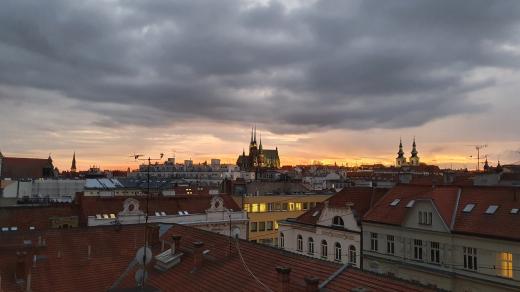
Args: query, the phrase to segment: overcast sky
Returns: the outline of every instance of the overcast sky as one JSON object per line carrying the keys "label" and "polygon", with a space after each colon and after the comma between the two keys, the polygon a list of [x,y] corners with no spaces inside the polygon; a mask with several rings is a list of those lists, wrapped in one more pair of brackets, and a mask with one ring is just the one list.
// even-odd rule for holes
{"label": "overcast sky", "polygon": [[419,154],[424,161],[449,166],[474,167],[472,144],[489,144],[484,151],[492,162],[520,162],[520,114],[520,72],[520,1],[456,1],[452,0],[410,1],[306,1],[174,0],[135,1],[3,0],[0,11],[0,149],[6,155],[46,157],[50,152],[61,170],[70,167],[71,152],[76,151],[80,169],[95,164],[107,168],[137,165],[127,156],[134,152],[153,155],[163,152],[168,156],[199,161],[215,157],[231,162],[248,144],[251,124],[257,124],[266,148],[278,146],[283,164],[307,163],[313,160],[351,164],[369,162],[392,163],[401,136],[408,154],[413,137],[417,138]]}

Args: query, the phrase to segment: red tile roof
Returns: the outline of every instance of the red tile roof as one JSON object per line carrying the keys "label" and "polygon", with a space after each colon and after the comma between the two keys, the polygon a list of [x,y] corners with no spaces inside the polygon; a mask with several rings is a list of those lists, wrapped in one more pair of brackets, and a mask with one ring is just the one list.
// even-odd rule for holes
{"label": "red tile roof", "polygon": [[321,212],[325,205],[327,201],[330,207],[342,208],[346,208],[347,203],[353,203],[353,208],[359,218],[362,218],[367,211],[389,190],[382,188],[352,187],[343,189],[325,201],[319,204],[315,207],[296,218],[296,222],[307,224],[316,224],[320,216],[313,216],[317,211]]}
{"label": "red tile roof", "polygon": [[[511,211],[514,207],[520,209],[520,189],[511,187],[464,187],[462,191],[458,209],[457,210],[453,232],[460,233],[494,237],[515,240],[520,240],[520,213],[511,215]],[[485,214],[486,209],[491,205],[497,205],[498,208],[494,214]],[[469,203],[476,204],[471,212],[467,213],[462,212],[464,208]]]}
{"label": "red tile roof", "polygon": [[[149,210],[151,215],[157,212],[164,212],[169,215],[178,213],[178,211],[188,211],[190,214],[203,213],[210,208],[210,202],[213,195],[177,195],[169,197],[152,195],[149,201]],[[85,225],[88,216],[94,216],[98,214],[117,214],[123,210],[123,203],[126,199],[131,198],[138,200],[140,204],[139,209],[144,212],[146,211],[146,196],[126,196],[104,197],[99,197],[79,195],[78,200],[80,205],[81,215],[81,222]],[[220,196],[224,201],[224,207],[236,211],[241,209],[233,199],[228,194],[221,194]]]}
{"label": "red tile roof", "polygon": [[[425,199],[432,201],[441,215],[447,225],[450,226],[452,219],[452,214],[456,204],[459,188],[450,186],[441,186],[437,187],[418,185],[398,185],[390,190],[372,209],[365,214],[363,221],[372,222],[395,225],[401,225],[408,211],[407,205],[409,201]],[[395,206],[390,206],[390,203],[397,199],[401,201]]]}
{"label": "red tile roof", "polygon": [[50,218],[53,217],[66,217],[77,216],[79,215],[79,211],[76,205],[70,204],[54,204],[56,205],[44,206],[24,206],[0,207],[0,227],[16,227],[20,230],[29,230],[29,227],[33,227],[37,230],[44,230],[52,228]]}
{"label": "red tile roof", "polygon": [[53,166],[51,161],[47,159],[27,158],[3,157],[2,160],[2,165],[0,175],[0,177],[4,178],[19,179],[35,179],[50,176],[48,172],[53,170]]}
{"label": "red tile roof", "polygon": [[[16,251],[24,250],[28,252],[26,262],[32,275],[32,291],[106,291],[120,276],[134,257],[137,249],[143,244],[144,225],[125,225],[117,228],[113,226],[52,230],[41,232],[20,232],[0,235],[0,273],[2,277],[2,289],[9,291],[21,291],[22,287],[14,282],[14,272],[16,261]],[[278,278],[275,266],[291,267],[290,280],[291,291],[305,291],[304,276],[314,276],[323,281],[331,276],[340,266],[334,263],[315,259],[256,244],[238,239],[239,249],[243,257],[243,262],[235,246],[231,245],[231,255],[229,255],[230,238],[214,233],[180,225],[172,225],[161,238],[167,241],[173,235],[181,235],[180,251],[184,253],[180,264],[165,272],[159,272],[153,268],[153,260],[149,267],[147,284],[165,291],[265,291],[244,268],[244,262],[256,277],[271,289],[277,292]],[[374,287],[382,291],[422,291],[421,289],[395,280],[348,269],[346,273],[334,279],[327,287],[330,291],[344,291],[343,287],[351,283],[359,287]],[[211,258],[205,257],[199,269],[193,272],[194,252],[194,241],[204,241],[203,250],[208,250]],[[117,288],[135,287],[134,274],[137,268],[133,268]],[[37,246],[39,235],[46,244],[43,248]],[[160,253],[160,243],[153,248],[153,255]],[[34,253],[38,253],[38,258],[34,266],[31,260]],[[32,240],[31,244],[22,247],[23,240]],[[89,245],[92,253],[88,256]]]}

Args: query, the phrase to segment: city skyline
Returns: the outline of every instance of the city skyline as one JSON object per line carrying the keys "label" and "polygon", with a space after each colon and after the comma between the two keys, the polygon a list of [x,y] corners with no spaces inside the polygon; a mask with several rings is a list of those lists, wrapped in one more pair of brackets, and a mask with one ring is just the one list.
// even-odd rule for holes
{"label": "city skyline", "polygon": [[119,2],[86,2],[80,7],[68,1],[57,0],[49,3],[6,1],[0,14],[0,59],[3,69],[0,75],[0,151],[7,155],[45,157],[51,152],[60,170],[69,168],[73,152],[77,151],[78,167],[84,169],[93,164],[106,168],[126,169],[137,165],[127,157],[134,152],[172,156],[174,148],[178,158],[202,161],[215,157],[232,163],[247,145],[250,125],[257,124],[266,145],[280,148],[281,165],[309,163],[317,159],[327,163],[393,163],[401,136],[408,156],[412,138],[416,135],[421,161],[447,167],[474,169],[474,148],[465,145],[489,144],[483,152],[495,165],[498,160],[508,163],[520,162],[518,130],[520,101],[517,97],[520,75],[519,2],[513,1],[463,3],[456,1],[430,1],[404,5],[400,2],[384,3],[377,1],[155,1],[151,3]]}

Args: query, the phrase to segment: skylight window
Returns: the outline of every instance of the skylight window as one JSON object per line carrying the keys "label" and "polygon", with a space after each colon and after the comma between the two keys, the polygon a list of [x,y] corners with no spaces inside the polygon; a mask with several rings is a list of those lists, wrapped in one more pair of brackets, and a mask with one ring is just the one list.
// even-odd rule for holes
{"label": "skylight window", "polygon": [[30,230],[35,230],[35,227],[34,226],[30,226],[29,229]]}
{"label": "skylight window", "polygon": [[513,214],[518,214],[519,212],[519,208],[514,208],[512,209],[511,209],[510,213]]}
{"label": "skylight window", "polygon": [[10,228],[12,232],[13,231],[17,231],[19,229],[15,226],[14,226]]}
{"label": "skylight window", "polygon": [[315,211],[312,215],[314,217],[316,217],[319,213],[319,211]]}
{"label": "skylight window", "polygon": [[399,204],[400,200],[401,199],[394,199],[390,204],[390,206],[397,206]]}
{"label": "skylight window", "polygon": [[96,214],[96,219],[102,219],[102,216],[100,214]]}
{"label": "skylight window", "polygon": [[470,203],[466,205],[463,210],[464,213],[468,213],[472,211],[475,206],[475,204]]}
{"label": "skylight window", "polygon": [[166,216],[166,214],[163,210],[161,213],[160,211],[161,216]]}
{"label": "skylight window", "polygon": [[115,219],[116,217],[116,215],[112,213],[111,212],[110,217],[111,219]]}
{"label": "skylight window", "polygon": [[105,219],[109,219],[109,218],[108,214],[103,214],[103,218]]}
{"label": "skylight window", "polygon": [[411,202],[410,200],[406,206],[408,208],[410,208],[414,206],[415,200],[411,200]]}
{"label": "skylight window", "polygon": [[494,214],[498,208],[498,206],[496,205],[490,205],[485,212],[487,214]]}
{"label": "skylight window", "polygon": [[7,227],[2,227],[1,231],[2,230],[4,232],[10,231],[9,230],[9,228]]}

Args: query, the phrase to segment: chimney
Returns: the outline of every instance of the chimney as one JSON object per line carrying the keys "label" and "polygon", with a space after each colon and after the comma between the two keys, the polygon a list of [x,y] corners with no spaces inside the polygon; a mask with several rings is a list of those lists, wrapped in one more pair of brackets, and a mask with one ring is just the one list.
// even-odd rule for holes
{"label": "chimney", "polygon": [[18,281],[24,281],[26,278],[26,252],[16,252],[17,257],[15,273],[15,279]]}
{"label": "chimney", "polygon": [[304,278],[306,285],[306,292],[319,292],[319,278],[312,276],[314,277],[306,277]]}
{"label": "chimney", "polygon": [[179,250],[180,246],[180,242],[181,236],[179,235],[174,235],[170,238],[172,238],[171,250],[171,254],[174,255],[176,252],[176,250]]}
{"label": "chimney", "polygon": [[152,247],[160,243],[159,229],[160,229],[159,225],[149,225],[145,228],[147,228],[147,238],[148,244],[151,248]]}
{"label": "chimney", "polygon": [[194,254],[193,252],[194,260],[194,266],[192,272],[194,272],[199,269],[200,269],[202,262],[202,248],[204,244],[202,241],[195,241],[194,243],[193,241],[194,249]]}
{"label": "chimney", "polygon": [[291,268],[282,266],[277,266],[276,268],[277,274],[278,272],[279,287],[278,291],[283,292],[289,292],[290,290],[290,276]]}

